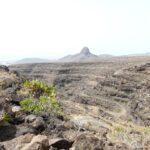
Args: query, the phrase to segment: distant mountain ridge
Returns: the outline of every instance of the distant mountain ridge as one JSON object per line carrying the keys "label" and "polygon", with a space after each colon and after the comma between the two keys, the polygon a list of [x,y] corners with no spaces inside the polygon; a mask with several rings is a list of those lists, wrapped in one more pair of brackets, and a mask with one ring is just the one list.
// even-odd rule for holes
{"label": "distant mountain ridge", "polygon": [[104,54],[96,55],[90,52],[89,48],[88,47],[84,47],[79,53],[72,55],[68,55],[57,60],[51,60],[39,58],[25,58],[15,62],[13,61],[0,61],[0,64],[6,65],[17,64],[24,64],[41,63],[52,63],[52,62],[56,63],[59,62],[57,63],[66,62],[86,62],[90,61],[92,62],[102,60],[110,59],[116,57],[139,57],[150,56],[150,53],[149,52],[145,53],[137,54],[132,54],[119,56],[115,56],[108,54]]}
{"label": "distant mountain ridge", "polygon": [[10,66],[8,65],[19,64],[24,64],[41,63],[53,63],[70,62],[86,62],[91,61],[91,62],[103,60],[107,60],[116,57],[114,58],[119,57],[117,58],[122,57],[120,58],[125,57],[146,57],[146,56],[150,57],[150,52],[144,53],[131,54],[125,55],[114,56],[106,53],[107,54],[103,53],[99,55],[96,55],[90,52],[89,48],[87,47],[83,47],[81,51],[79,53],[72,55],[68,55],[59,59],[53,59],[55,60],[40,58],[24,58],[20,60],[16,61],[9,60],[5,61],[0,60],[0,64],[3,65]]}
{"label": "distant mountain ridge", "polygon": [[21,60],[15,62],[14,64],[24,64],[37,63],[45,63],[50,61],[46,59],[36,58],[25,58]]}

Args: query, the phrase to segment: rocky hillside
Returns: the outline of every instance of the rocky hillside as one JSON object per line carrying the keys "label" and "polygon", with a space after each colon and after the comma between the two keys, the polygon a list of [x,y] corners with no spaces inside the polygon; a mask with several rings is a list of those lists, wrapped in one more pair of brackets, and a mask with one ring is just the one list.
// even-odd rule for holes
{"label": "rocky hillside", "polygon": [[73,142],[65,139],[63,138],[62,133],[68,131],[70,128],[66,125],[63,117],[60,117],[51,113],[47,111],[46,113],[42,114],[34,114],[30,112],[24,111],[21,106],[20,103],[24,97],[23,96],[19,94],[23,83],[25,79],[18,76],[19,75],[15,72],[9,71],[9,69],[8,68],[4,66],[0,66],[0,150],[46,150],[56,148],[64,148],[68,149],[72,146]]}
{"label": "rocky hillside", "polygon": [[[106,136],[108,130],[100,127],[101,131],[95,134],[95,129],[83,127],[80,123],[78,124],[73,116],[73,113],[79,120],[78,115],[75,111],[74,102],[64,101],[62,97],[61,107],[64,108],[63,111],[64,112],[62,116],[54,114],[51,112],[47,111],[43,113],[37,114],[28,111],[23,109],[21,103],[20,103],[24,97],[22,96],[27,93],[21,90],[24,82],[26,79],[19,76],[17,72],[13,71],[9,71],[8,67],[0,66],[0,89],[1,87],[0,94],[0,150],[42,150],[67,149],[65,150],[72,149],[78,150],[91,149],[118,149],[123,148],[121,149],[126,149],[129,147],[126,145],[121,143],[114,143],[108,140]],[[82,105],[78,107],[85,110],[85,106],[81,104]],[[69,108],[65,110],[66,106]],[[48,90],[46,87],[46,91]],[[82,124],[82,117],[81,122]]]}
{"label": "rocky hillside", "polygon": [[150,129],[150,125],[149,92],[150,70],[149,57],[122,57],[117,59],[113,58],[110,60],[92,63],[77,63],[43,64],[22,65],[10,66],[11,70],[16,70],[23,76],[29,79],[39,79],[49,84],[55,84],[57,91],[57,95],[61,102],[64,112],[67,117],[67,128],[69,125],[69,130],[62,132],[62,137],[75,143],[71,146],[79,150],[85,149],[89,150],[98,149],[144,149],[142,148],[149,149]]}

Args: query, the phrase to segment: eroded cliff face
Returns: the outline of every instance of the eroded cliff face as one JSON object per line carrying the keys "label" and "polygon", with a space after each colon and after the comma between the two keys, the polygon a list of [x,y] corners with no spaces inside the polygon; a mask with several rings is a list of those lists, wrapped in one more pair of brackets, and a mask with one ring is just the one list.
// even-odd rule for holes
{"label": "eroded cliff face", "polygon": [[[31,79],[38,79],[42,80],[46,83],[55,85],[57,90],[57,95],[60,100],[67,119],[62,121],[56,121],[54,129],[58,132],[53,131],[53,128],[46,128],[41,133],[45,134],[52,137],[61,137],[73,143],[70,147],[74,147],[76,149],[94,149],[98,148],[107,149],[128,149],[147,148],[148,150],[150,135],[150,111],[149,107],[150,101],[149,102],[150,86],[150,65],[148,59],[144,62],[141,58],[140,62],[137,58],[137,60],[116,60],[93,63],[75,63],[53,64],[35,64],[11,66],[9,70],[16,70],[23,77]],[[51,124],[50,120],[47,124]],[[57,127],[58,124],[61,125]]]}

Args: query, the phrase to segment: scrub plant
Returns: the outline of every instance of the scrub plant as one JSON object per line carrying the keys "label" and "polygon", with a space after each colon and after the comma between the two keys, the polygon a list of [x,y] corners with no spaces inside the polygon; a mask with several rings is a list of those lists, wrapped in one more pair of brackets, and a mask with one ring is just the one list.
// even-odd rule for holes
{"label": "scrub plant", "polygon": [[58,115],[62,115],[62,111],[59,102],[56,97],[56,91],[54,86],[48,85],[41,81],[37,80],[32,80],[30,81],[28,80],[24,82],[21,91],[18,93],[26,93],[26,98],[25,99],[20,101],[20,104],[22,108],[22,110],[30,112],[37,114],[41,113],[42,112],[50,112],[54,113]]}

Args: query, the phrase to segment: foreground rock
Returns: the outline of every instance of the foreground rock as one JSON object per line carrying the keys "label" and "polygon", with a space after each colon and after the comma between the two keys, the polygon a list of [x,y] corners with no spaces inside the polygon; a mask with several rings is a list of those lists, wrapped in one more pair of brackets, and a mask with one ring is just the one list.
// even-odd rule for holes
{"label": "foreground rock", "polygon": [[19,106],[13,106],[12,108],[12,112],[15,113],[19,112],[21,109],[21,107]]}
{"label": "foreground rock", "polygon": [[57,139],[50,139],[49,141],[50,149],[54,149],[52,148],[59,149],[68,149],[72,147],[73,142],[65,139],[59,138],[55,138]]}
{"label": "foreground rock", "polygon": [[14,150],[12,149],[17,150],[48,150],[49,148],[49,141],[47,137],[42,135],[38,135],[36,136],[32,134],[28,134],[21,136],[9,141],[3,142],[0,143],[4,149],[5,150],[12,150],[10,149]]}
{"label": "foreground rock", "polygon": [[2,122],[4,123],[0,125],[0,141],[12,140],[10,139],[15,138],[16,133],[17,131],[16,126],[9,124],[6,122]]}

